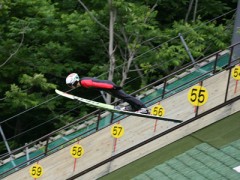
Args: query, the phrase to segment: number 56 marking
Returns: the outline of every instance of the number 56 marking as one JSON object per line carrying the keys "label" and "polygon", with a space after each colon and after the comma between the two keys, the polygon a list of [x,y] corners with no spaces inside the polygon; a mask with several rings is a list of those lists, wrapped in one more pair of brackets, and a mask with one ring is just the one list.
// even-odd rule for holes
{"label": "number 56 marking", "polygon": [[188,100],[192,105],[197,106],[201,106],[205,104],[207,102],[208,98],[208,93],[206,88],[202,86],[195,86],[191,88],[188,93]]}
{"label": "number 56 marking", "polygon": [[156,105],[154,106],[153,106],[151,110],[151,114],[156,116],[160,116],[160,117],[164,116],[165,112],[164,108],[160,105]]}

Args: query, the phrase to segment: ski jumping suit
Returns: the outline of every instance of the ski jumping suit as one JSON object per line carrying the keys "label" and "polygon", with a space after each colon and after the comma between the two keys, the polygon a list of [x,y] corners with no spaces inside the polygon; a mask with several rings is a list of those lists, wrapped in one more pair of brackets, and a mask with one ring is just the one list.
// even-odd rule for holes
{"label": "ski jumping suit", "polygon": [[106,80],[100,80],[95,78],[85,77],[83,78],[81,78],[79,82],[80,82],[81,86],[85,88],[90,88],[98,90],[102,90],[112,95],[113,96],[129,103],[132,109],[130,110],[135,111],[137,111],[142,108],[146,108],[146,106],[139,100],[132,96],[127,94],[122,90],[121,91],[121,87],[115,85],[112,81]]}

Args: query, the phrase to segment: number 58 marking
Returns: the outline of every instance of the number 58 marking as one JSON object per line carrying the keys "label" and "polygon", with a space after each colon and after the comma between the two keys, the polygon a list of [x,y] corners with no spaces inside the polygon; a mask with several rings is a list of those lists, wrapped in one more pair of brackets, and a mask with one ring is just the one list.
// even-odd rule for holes
{"label": "number 58 marking", "polygon": [[78,144],[76,144],[72,146],[70,150],[70,154],[73,156],[71,157],[78,158],[82,157],[83,153],[84,155],[84,150],[82,146]]}
{"label": "number 58 marking", "polygon": [[201,106],[205,104],[207,102],[208,98],[208,93],[206,88],[202,86],[195,86],[191,88],[188,93],[188,100],[192,105],[197,106]]}

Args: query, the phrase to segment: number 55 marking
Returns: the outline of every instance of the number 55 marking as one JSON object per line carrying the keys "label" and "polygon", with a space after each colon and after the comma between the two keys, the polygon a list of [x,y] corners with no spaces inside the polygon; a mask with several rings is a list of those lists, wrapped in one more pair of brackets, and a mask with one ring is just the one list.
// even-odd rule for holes
{"label": "number 55 marking", "polygon": [[205,104],[207,102],[208,98],[208,92],[206,88],[202,86],[195,86],[191,88],[188,93],[188,100],[192,105],[197,106],[201,106]]}

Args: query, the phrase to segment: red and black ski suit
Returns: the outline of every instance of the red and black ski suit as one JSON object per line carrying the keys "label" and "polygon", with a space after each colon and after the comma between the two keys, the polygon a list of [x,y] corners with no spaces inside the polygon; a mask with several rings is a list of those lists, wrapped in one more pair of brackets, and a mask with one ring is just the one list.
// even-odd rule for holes
{"label": "red and black ski suit", "polygon": [[121,99],[126,102],[128,102],[131,107],[132,108],[128,110],[136,111],[142,108],[146,108],[146,106],[139,100],[132,96],[127,94],[122,90],[121,91],[121,87],[115,85],[112,81],[106,80],[100,80],[95,78],[85,77],[83,78],[81,78],[79,82],[80,82],[81,86],[85,88],[90,88],[98,90],[101,90],[106,92],[117,98]]}

